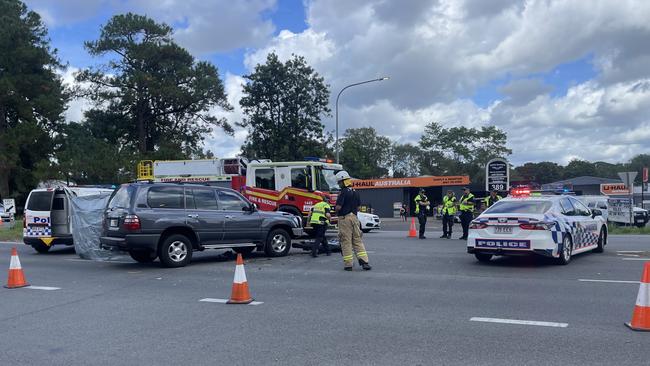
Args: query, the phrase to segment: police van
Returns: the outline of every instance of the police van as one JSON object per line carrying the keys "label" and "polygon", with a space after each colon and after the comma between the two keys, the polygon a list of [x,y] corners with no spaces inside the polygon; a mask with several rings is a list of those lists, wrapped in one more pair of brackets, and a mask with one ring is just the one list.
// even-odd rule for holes
{"label": "police van", "polygon": [[27,245],[32,246],[38,253],[47,253],[53,245],[73,245],[70,216],[71,212],[69,205],[68,195],[81,196],[113,193],[114,189],[79,187],[56,187],[31,190],[25,205],[23,227],[23,242]]}

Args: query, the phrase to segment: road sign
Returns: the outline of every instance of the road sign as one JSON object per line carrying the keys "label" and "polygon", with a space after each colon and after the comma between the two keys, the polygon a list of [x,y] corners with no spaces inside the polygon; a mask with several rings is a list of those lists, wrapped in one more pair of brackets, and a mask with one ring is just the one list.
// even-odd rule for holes
{"label": "road sign", "polygon": [[634,180],[637,176],[637,172],[619,172],[618,175],[626,186],[629,188],[633,186]]}
{"label": "road sign", "polygon": [[643,177],[642,181],[643,183],[647,183],[648,181],[648,168],[646,167],[643,168],[643,173],[642,177]]}
{"label": "road sign", "polygon": [[632,210],[631,200],[628,198],[608,198],[608,221],[616,222],[626,224],[632,223],[632,218],[631,214]]}
{"label": "road sign", "polygon": [[601,194],[606,195],[629,195],[630,191],[626,185],[621,183],[604,183],[600,185],[600,190]]}
{"label": "road sign", "polygon": [[509,190],[509,165],[506,159],[500,158],[496,158],[489,161],[486,165],[486,191],[496,190],[499,191],[505,191]]}
{"label": "road sign", "polygon": [[2,202],[4,207],[4,211],[9,213],[16,214],[15,200],[13,199],[3,199]]}

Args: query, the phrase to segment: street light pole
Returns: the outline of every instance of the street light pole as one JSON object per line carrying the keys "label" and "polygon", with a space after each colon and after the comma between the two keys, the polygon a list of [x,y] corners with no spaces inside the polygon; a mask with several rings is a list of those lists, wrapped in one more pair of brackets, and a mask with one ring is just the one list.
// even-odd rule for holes
{"label": "street light pole", "polygon": [[339,133],[338,110],[338,105],[339,99],[342,93],[347,89],[351,87],[369,83],[379,81],[389,80],[389,76],[360,82],[348,85],[341,89],[337,96],[336,101],[335,113],[336,117],[336,140],[335,144],[336,154],[336,162],[338,165],[339,161],[340,150],[339,147]]}

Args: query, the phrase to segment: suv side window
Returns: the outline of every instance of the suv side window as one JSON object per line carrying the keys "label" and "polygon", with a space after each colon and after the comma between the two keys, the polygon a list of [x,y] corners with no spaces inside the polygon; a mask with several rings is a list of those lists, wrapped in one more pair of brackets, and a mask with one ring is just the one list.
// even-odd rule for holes
{"label": "suv side window", "polygon": [[255,186],[264,189],[275,190],[275,173],[274,169],[255,169]]}
{"label": "suv side window", "polygon": [[571,202],[568,198],[564,198],[560,200],[560,206],[562,210],[562,214],[566,215],[567,216],[575,216],[576,214],[575,210]]}
{"label": "suv side window", "polygon": [[186,189],[186,206],[188,209],[209,210],[217,210],[219,209],[215,192],[213,189],[194,188],[192,189]]}
{"label": "suv side window", "polygon": [[242,211],[244,207],[249,207],[249,204],[242,198],[237,194],[233,192],[223,191],[218,191],[219,205],[221,210],[234,211]]}
{"label": "suv side window", "polygon": [[291,187],[297,188],[308,189],[308,179],[307,168],[291,168]]}
{"label": "suv side window", "polygon": [[148,192],[147,197],[147,202],[150,208],[184,209],[183,200],[183,187],[151,187]]}

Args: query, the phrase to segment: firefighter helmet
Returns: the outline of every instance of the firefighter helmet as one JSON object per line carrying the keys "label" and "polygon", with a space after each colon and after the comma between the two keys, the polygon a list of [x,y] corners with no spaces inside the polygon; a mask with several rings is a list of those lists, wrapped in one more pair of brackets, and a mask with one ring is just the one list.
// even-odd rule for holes
{"label": "firefighter helmet", "polygon": [[351,178],[349,174],[346,171],[342,170],[344,171],[340,171],[337,173],[335,175],[337,182],[339,182],[343,180],[349,179]]}

